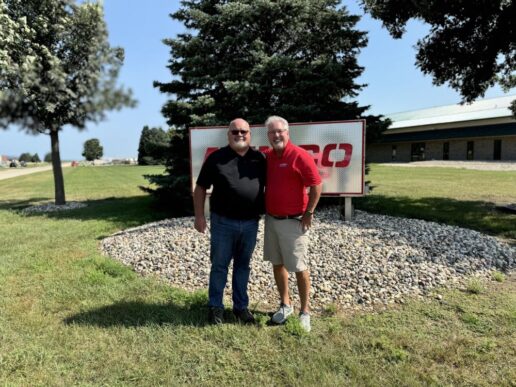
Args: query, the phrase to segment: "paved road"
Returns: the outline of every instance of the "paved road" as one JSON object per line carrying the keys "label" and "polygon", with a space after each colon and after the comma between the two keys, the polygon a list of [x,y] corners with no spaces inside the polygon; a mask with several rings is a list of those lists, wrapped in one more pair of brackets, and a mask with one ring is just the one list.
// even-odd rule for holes
{"label": "paved road", "polygon": [[[40,167],[22,168],[23,167],[16,168],[12,168],[0,169],[0,180],[2,180],[33,173],[51,170],[53,166],[44,166]],[[62,166],[66,167],[70,166],[70,163],[63,163]]]}

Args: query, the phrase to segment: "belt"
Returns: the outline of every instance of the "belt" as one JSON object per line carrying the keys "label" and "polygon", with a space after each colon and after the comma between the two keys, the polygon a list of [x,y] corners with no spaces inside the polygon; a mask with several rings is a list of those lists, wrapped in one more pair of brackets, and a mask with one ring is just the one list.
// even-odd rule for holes
{"label": "belt", "polygon": [[301,218],[303,214],[301,213],[298,214],[282,216],[276,216],[271,214],[267,214],[270,216],[278,220],[293,219],[299,220],[300,216]]}

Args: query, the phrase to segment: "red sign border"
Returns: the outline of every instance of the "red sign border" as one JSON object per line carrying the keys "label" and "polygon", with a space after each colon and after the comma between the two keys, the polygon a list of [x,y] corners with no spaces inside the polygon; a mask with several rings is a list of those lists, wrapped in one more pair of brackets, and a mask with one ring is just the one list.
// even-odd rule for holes
{"label": "red sign border", "polygon": [[[365,166],[365,145],[366,123],[366,119],[358,119],[356,120],[324,121],[304,122],[289,123],[289,127],[294,126],[321,124],[355,123],[360,122],[362,123],[362,156],[361,191],[360,193],[334,192],[326,192],[321,195],[324,196],[333,197],[338,196],[357,197],[364,196]],[[191,134],[193,130],[225,129],[229,126],[198,126],[189,128],[189,154],[191,187],[194,187],[192,160],[192,138]],[[263,127],[263,124],[253,124],[249,127]]]}

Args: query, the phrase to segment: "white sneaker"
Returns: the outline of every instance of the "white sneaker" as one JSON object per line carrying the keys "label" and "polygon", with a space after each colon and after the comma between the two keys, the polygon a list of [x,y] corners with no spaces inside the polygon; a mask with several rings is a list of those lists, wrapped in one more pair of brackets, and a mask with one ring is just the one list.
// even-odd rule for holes
{"label": "white sneaker", "polygon": [[280,304],[279,310],[272,316],[271,321],[276,324],[283,324],[287,319],[293,312],[293,307],[282,303],[283,304]]}
{"label": "white sneaker", "polygon": [[307,333],[311,331],[310,316],[310,314],[305,312],[301,312],[299,315],[300,323],[301,326]]}

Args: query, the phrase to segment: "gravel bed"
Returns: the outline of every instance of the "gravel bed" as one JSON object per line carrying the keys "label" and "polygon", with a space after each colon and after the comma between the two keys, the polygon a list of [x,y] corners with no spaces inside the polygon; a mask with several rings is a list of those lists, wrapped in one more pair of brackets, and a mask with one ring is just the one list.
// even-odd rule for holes
{"label": "gravel bed", "polygon": [[87,206],[87,204],[82,202],[68,202],[63,205],[58,205],[51,203],[47,204],[28,207],[22,210],[22,212],[27,214],[34,213],[46,213],[62,211],[70,210],[75,209],[82,208]]}
{"label": "gravel bed", "polygon": [[[312,308],[316,311],[335,303],[340,309],[369,309],[402,302],[408,297],[431,295],[441,297],[432,290],[437,287],[451,287],[464,286],[471,276],[489,278],[494,270],[508,273],[516,266],[516,250],[492,237],[470,230],[426,221],[371,214],[356,210],[354,219],[348,223],[339,218],[337,209],[331,207],[317,212],[313,227],[310,231],[310,266],[312,281]],[[103,253],[130,266],[138,273],[159,275],[171,284],[189,290],[207,289],[209,270],[209,236],[195,231],[193,227],[193,218],[174,218],[119,232],[101,241],[101,249]],[[268,308],[277,306],[278,300],[270,263],[263,261],[263,223],[261,220],[256,250],[253,257],[249,291],[252,307]],[[295,282],[292,275],[289,284],[295,305],[300,305]],[[231,269],[226,290],[227,306],[231,305]]]}

